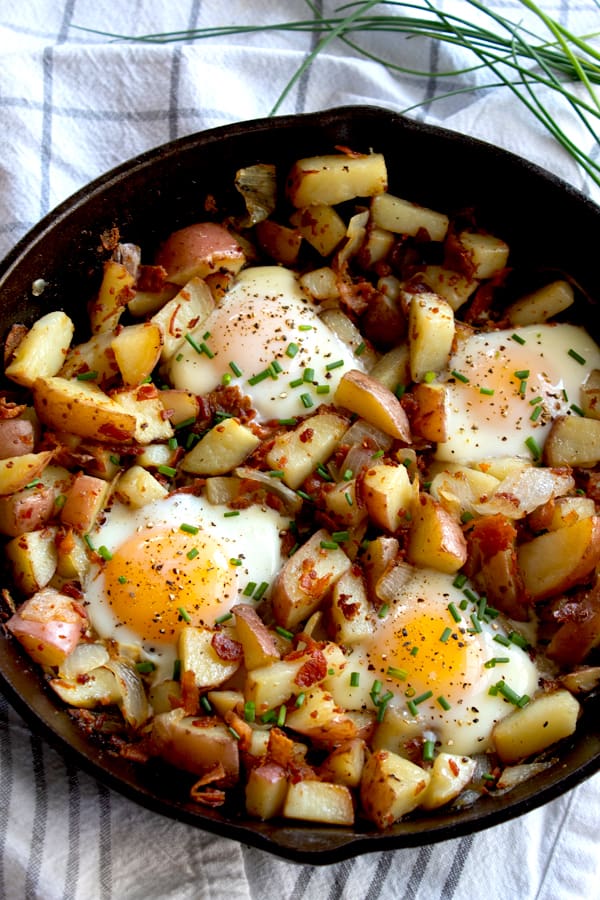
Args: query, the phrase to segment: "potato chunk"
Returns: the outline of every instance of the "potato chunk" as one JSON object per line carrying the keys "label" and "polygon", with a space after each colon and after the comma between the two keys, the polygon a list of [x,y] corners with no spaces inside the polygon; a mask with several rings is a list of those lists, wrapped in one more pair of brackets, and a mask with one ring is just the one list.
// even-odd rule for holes
{"label": "potato chunk", "polygon": [[162,333],[158,325],[150,322],[132,325],[122,329],[113,339],[111,346],[125,385],[131,387],[138,386],[150,376],[160,357],[163,342]]}
{"label": "potato chunk", "polygon": [[286,187],[288,197],[294,206],[300,208],[323,204],[331,206],[359,197],[373,196],[387,190],[387,170],[383,154],[372,153],[367,155],[325,155],[301,159],[295,162],[289,173]]}
{"label": "potato chunk", "polygon": [[53,455],[53,451],[43,451],[39,453],[29,453],[0,460],[0,496],[6,496],[21,490],[38,477],[49,464]]}
{"label": "potato chunk", "polygon": [[31,387],[37,378],[57,375],[63,364],[74,332],[73,322],[64,312],[54,311],[43,316],[35,322],[18,346],[11,361],[5,370],[6,377],[24,386]]}
{"label": "potato chunk", "polygon": [[357,370],[349,370],[341,379],[335,394],[335,402],[360,416],[370,423],[392,437],[411,443],[410,426],[405,412],[396,396],[387,388],[373,377]]}
{"label": "potato chunk", "polygon": [[508,318],[511,324],[516,326],[533,325],[544,322],[558,314],[573,304],[574,300],[574,294],[573,289],[569,283],[563,280],[557,280],[525,296],[510,306],[507,311]]}
{"label": "potato chunk", "polygon": [[211,770],[220,763],[223,767],[227,782],[236,783],[239,772],[239,756],[238,743],[225,724],[216,719],[208,718],[186,717],[184,710],[179,708],[157,715],[153,718],[152,739],[161,757],[178,768],[201,775]]}
{"label": "potato chunk", "polygon": [[267,461],[273,470],[282,470],[284,482],[293,489],[298,488],[320,463],[324,462],[329,458],[347,429],[348,421],[346,417],[335,412],[322,412],[305,419],[294,429],[276,436],[273,446],[267,455]]}
{"label": "potato chunk", "polygon": [[568,690],[558,690],[552,693],[542,695],[523,708],[517,710],[499,722],[495,727],[492,735],[497,753],[504,762],[511,764],[541,751],[574,732],[580,711],[580,704]]}
{"label": "potato chunk", "polygon": [[445,214],[417,205],[407,200],[387,193],[383,193],[373,199],[371,209],[372,221],[380,228],[395,233],[416,236],[419,231],[426,231],[432,241],[443,241],[448,230],[449,220]]}
{"label": "potato chunk", "polygon": [[476,761],[470,757],[446,753],[440,753],[435,759],[431,771],[431,780],[420,805],[425,809],[434,809],[449,802],[459,795],[471,780],[476,768]]}
{"label": "potato chunk", "polygon": [[123,408],[95,385],[84,381],[73,381],[60,377],[36,378],[33,388],[35,409],[39,417],[46,425],[57,430],[105,442],[132,440],[136,427],[136,419],[134,415]]}
{"label": "potato chunk", "polygon": [[56,666],[61,664],[79,642],[86,625],[85,615],[75,604],[71,598],[51,588],[44,588],[20,606],[17,612],[7,621],[7,628],[19,641],[34,661],[41,665]]}
{"label": "potato chunk", "polygon": [[518,562],[527,592],[534,602],[548,598],[584,581],[600,562],[600,516],[591,516],[579,520],[572,524],[541,535],[521,545],[518,550]]}
{"label": "potato chunk", "polygon": [[351,826],[354,822],[354,809],[351,792],[348,787],[338,784],[313,780],[290,783],[283,807],[283,817],[328,824]]}
{"label": "potato chunk", "polygon": [[260,440],[250,429],[243,425],[236,418],[228,418],[212,427],[186,455],[181,464],[183,471],[199,475],[216,475],[225,474],[241,464],[259,444]]}
{"label": "potato chunk", "polygon": [[455,331],[454,313],[451,306],[437,294],[430,293],[412,295],[409,312],[409,334],[410,368],[413,381],[422,382],[429,373],[439,373],[447,364],[451,353]]}
{"label": "potato chunk", "polygon": [[190,225],[171,234],[162,245],[156,256],[155,263],[164,267],[167,271],[167,281],[180,285],[184,285],[195,276],[203,278],[222,270],[236,274],[245,263],[245,255],[237,241],[224,226],[209,221]]}
{"label": "potato chunk", "polygon": [[451,574],[457,572],[467,560],[467,545],[459,521],[429,495],[422,493],[413,509],[413,518],[410,530],[407,558],[414,565],[431,568]]}
{"label": "potato chunk", "polygon": [[549,466],[573,466],[590,467],[595,465],[600,459],[600,420],[596,418],[590,418],[573,415],[558,416],[553,423],[544,446],[544,457]]}
{"label": "potato chunk", "polygon": [[363,810],[367,818],[382,830],[388,827],[419,806],[423,799],[430,781],[430,773],[424,769],[390,751],[380,750],[373,753],[366,762],[361,780],[360,795]]}

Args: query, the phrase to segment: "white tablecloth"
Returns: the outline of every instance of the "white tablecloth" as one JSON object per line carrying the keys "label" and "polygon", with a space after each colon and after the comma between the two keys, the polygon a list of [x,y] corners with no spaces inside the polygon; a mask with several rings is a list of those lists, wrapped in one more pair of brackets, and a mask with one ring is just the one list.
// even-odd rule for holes
{"label": "white tablecloth", "polygon": [[[296,865],[146,811],[72,767],[27,728],[0,695],[0,897],[86,900],[176,898],[389,898],[463,900],[590,900],[599,896],[600,775],[563,797],[517,820],[474,835],[419,849],[373,854],[323,868]],[[273,32],[157,45],[110,41],[83,28],[135,35],[210,25],[278,22],[312,17],[303,0],[154,0],[117,3],[99,0],[1,0],[0,5],[0,255],[4,254],[41,216],[90,179],[139,152],[185,134],[234,121],[267,115],[315,40],[310,34]],[[393,74],[339,43],[332,43],[289,94],[279,112],[301,112],[348,104],[376,103],[400,112],[442,91],[470,85],[473,89],[418,108],[410,114],[507,147],[557,173],[598,200],[600,192],[507,90],[483,91],[481,76],[466,74],[446,85],[433,78]],[[427,43],[382,35],[360,36],[360,43],[414,69],[440,72],[460,65],[460,54]],[[600,17],[595,0],[544,0],[544,9],[580,35],[597,29]],[[591,154],[600,150],[581,126],[556,107],[561,122]],[[524,17],[524,7],[515,0],[493,0],[487,5],[516,20]],[[473,15],[473,10],[458,0],[444,5]],[[315,8],[333,12],[337,3],[316,1]]]}

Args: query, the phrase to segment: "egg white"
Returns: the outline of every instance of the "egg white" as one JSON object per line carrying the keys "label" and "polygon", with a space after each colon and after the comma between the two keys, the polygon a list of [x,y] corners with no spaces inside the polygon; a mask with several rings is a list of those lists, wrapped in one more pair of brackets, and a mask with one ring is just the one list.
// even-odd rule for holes
{"label": "egg white", "polygon": [[[199,395],[206,394],[225,382],[238,387],[243,394],[249,397],[260,421],[291,418],[305,415],[322,404],[330,402],[343,374],[350,369],[363,369],[361,361],[327,326],[319,317],[315,306],[302,291],[293,272],[282,267],[267,266],[247,268],[240,273],[220,303],[204,322],[191,333],[193,344],[185,339],[170,364],[169,378],[175,388],[190,390]],[[193,345],[206,347],[209,352],[198,353]]]}
{"label": "egg white", "polygon": [[[252,506],[233,516],[229,507],[209,504],[204,498],[186,493],[178,493],[135,510],[116,501],[107,513],[105,521],[90,537],[93,544],[106,558],[103,563],[93,563],[84,587],[86,609],[92,626],[100,637],[116,641],[156,667],[155,679],[171,678],[177,653],[178,629],[173,628],[173,610],[183,610],[193,624],[212,625],[237,602],[253,602],[248,586],[270,585],[281,565],[280,536],[290,521],[267,507]],[[139,630],[126,623],[114,606],[123,603],[128,591],[139,600],[143,622]],[[181,570],[164,569],[171,540],[190,554],[180,552]],[[155,624],[147,626],[155,616],[160,619],[167,588],[169,592],[169,624],[159,636]],[[207,597],[194,596],[189,587],[196,575],[195,589],[206,584]],[[143,543],[144,535],[160,535],[153,543]],[[146,626],[153,632],[152,637],[141,632]],[[130,558],[119,559],[124,547]],[[110,593],[119,595],[119,600],[112,603]],[[157,546],[156,554],[149,550],[148,546]],[[142,553],[141,560],[132,558]],[[130,577],[134,565],[135,578]],[[177,621],[184,619],[177,613]]]}

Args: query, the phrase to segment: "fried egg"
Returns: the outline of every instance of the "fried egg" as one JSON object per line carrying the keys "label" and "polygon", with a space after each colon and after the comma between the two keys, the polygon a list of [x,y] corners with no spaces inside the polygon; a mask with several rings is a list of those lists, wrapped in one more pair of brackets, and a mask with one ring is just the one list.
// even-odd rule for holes
{"label": "fried egg", "polygon": [[[375,620],[372,633],[351,649],[342,675],[328,681],[327,686],[339,703],[351,702],[353,709],[378,707],[383,699],[386,709],[395,708],[405,720],[408,733],[433,732],[441,750],[468,755],[488,750],[494,724],[515,709],[515,701],[531,697],[537,689],[539,676],[535,664],[524,649],[511,640],[496,611],[488,608],[468,586],[457,587],[452,576],[429,569],[414,569],[399,598],[382,617]],[[357,683],[349,687],[352,672]]]}
{"label": "fried egg", "polygon": [[140,650],[141,658],[155,663],[157,680],[172,677],[179,633],[185,624],[212,626],[238,602],[251,602],[253,596],[268,594],[268,588],[281,564],[280,534],[290,523],[271,508],[252,506],[237,514],[226,506],[212,505],[201,497],[179,492],[136,511],[115,501],[104,522],[89,538],[105,561],[92,566],[85,588],[86,605],[90,621],[100,636]]}
{"label": "fried egg", "polygon": [[350,369],[363,369],[360,359],[328,327],[319,317],[315,306],[302,291],[294,273],[282,267],[267,266],[243,269],[216,309],[185,340],[171,362],[169,376],[174,387],[204,395],[222,384],[236,385],[250,399],[259,421],[301,417],[330,401],[343,374]]}
{"label": "fried egg", "polygon": [[447,440],[437,445],[436,458],[446,462],[471,463],[495,457],[518,456],[531,459],[536,447],[542,448],[553,418],[563,414],[577,414],[581,386],[592,369],[600,367],[600,349],[584,329],[574,325],[545,323],[516,329],[473,334],[461,342],[449,362],[445,398]]}

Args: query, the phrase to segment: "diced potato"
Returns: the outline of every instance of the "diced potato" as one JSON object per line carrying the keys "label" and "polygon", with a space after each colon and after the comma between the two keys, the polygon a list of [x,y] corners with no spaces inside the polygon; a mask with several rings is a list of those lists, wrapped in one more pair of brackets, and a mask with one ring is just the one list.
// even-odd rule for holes
{"label": "diced potato", "polygon": [[345,645],[350,645],[362,641],[374,631],[371,617],[372,608],[369,602],[365,584],[361,573],[351,569],[340,577],[334,586],[330,614],[336,642]]}
{"label": "diced potato", "polygon": [[136,289],[135,296],[128,302],[128,309],[132,316],[139,317],[151,316],[159,310],[170,300],[174,297],[178,290],[177,286],[171,283],[166,282],[159,290],[153,291]]}
{"label": "diced potato", "polygon": [[34,400],[36,411],[41,421],[51,428],[100,441],[111,442],[130,441],[134,436],[137,424],[135,415],[123,408],[95,385],[89,382],[72,381],[61,377],[37,378],[34,387]]}
{"label": "diced potato", "polygon": [[329,754],[319,768],[319,774],[324,780],[354,788],[360,784],[366,753],[365,742],[359,738],[354,738],[340,745]]}
{"label": "diced potato", "polygon": [[297,210],[290,218],[290,222],[308,243],[323,256],[331,254],[346,235],[346,224],[334,208],[323,204],[317,204]]}
{"label": "diced potato", "polygon": [[551,693],[541,695],[523,708],[516,710],[499,722],[493,729],[492,736],[496,751],[504,763],[512,763],[530,756],[543,750],[574,732],[580,711],[580,704],[568,690],[558,690]]}
{"label": "diced potato", "polygon": [[333,694],[317,685],[307,690],[304,696],[304,702],[299,706],[294,706],[287,714],[286,725],[293,730],[307,737],[317,745],[333,749],[341,743],[361,736],[360,732],[362,727],[369,718],[369,714],[353,713],[340,708]]}
{"label": "diced potato", "polygon": [[372,347],[365,343],[363,336],[352,320],[338,307],[331,307],[323,310],[320,316],[328,327],[354,353],[358,354],[358,358],[366,371],[370,371],[377,361],[378,355]]}
{"label": "diced potato", "polygon": [[125,266],[118,262],[111,260],[105,263],[102,281],[97,297],[90,305],[89,311],[91,327],[94,334],[114,331],[125,308],[134,295],[133,287],[135,279]]}
{"label": "diced potato", "polygon": [[293,489],[297,489],[319,464],[323,463],[329,458],[347,429],[348,421],[344,415],[333,412],[321,412],[303,420],[297,427],[277,436],[266,458],[269,466],[274,470],[283,470],[283,482]]}
{"label": "diced potato", "polygon": [[362,558],[362,564],[369,590],[370,596],[377,596],[376,588],[377,584],[388,568],[392,566],[398,554],[399,548],[399,543],[397,539],[391,536],[380,535],[369,542],[368,547]]}
{"label": "diced potato", "polygon": [[90,567],[90,560],[85,542],[82,536],[76,533],[72,529],[68,529],[58,534],[56,543],[57,551],[57,574],[68,581],[76,580],[83,584]]}
{"label": "diced potato", "polygon": [[395,394],[398,388],[407,385],[410,380],[409,351],[408,344],[404,343],[389,351],[378,360],[370,371],[370,375]]}
{"label": "diced potato", "polygon": [[90,381],[101,383],[115,378],[118,374],[119,370],[112,347],[114,332],[108,331],[94,335],[87,342],[73,346],[67,354],[62,367],[58,373],[62,378],[74,378],[81,375],[95,375]]}
{"label": "diced potato", "polygon": [[156,715],[169,712],[179,705],[177,702],[181,697],[181,685],[179,681],[175,681],[170,678],[165,680],[151,685],[148,691],[148,699],[155,716]]}
{"label": "diced potato", "polygon": [[409,309],[409,336],[410,366],[412,381],[423,382],[429,373],[439,373],[447,364],[451,354],[455,332],[454,314],[451,306],[437,294],[430,293],[414,294]]}
{"label": "diced potato", "polygon": [[216,475],[225,474],[241,464],[256,448],[261,441],[250,429],[243,425],[235,418],[227,418],[212,427],[186,455],[181,462],[181,467],[184,471],[199,475]]}
{"label": "diced potato", "polygon": [[53,311],[38,319],[19,344],[5,371],[7,377],[23,386],[32,387],[37,377],[47,377],[56,375],[62,367],[74,333],[74,323],[63,311]]}
{"label": "diced potato", "polygon": [[147,444],[161,440],[166,440],[173,436],[173,430],[169,420],[165,416],[165,411],[159,397],[158,391],[149,385],[143,385],[137,388],[116,391],[110,396],[125,412],[134,416],[135,422],[133,437],[139,444]]}
{"label": "diced potato", "polygon": [[61,677],[52,678],[49,683],[52,688],[65,703],[78,708],[90,709],[119,703],[123,697],[116,677],[110,670],[104,667],[99,667],[86,673],[85,680],[71,680]]}
{"label": "diced potato", "polygon": [[127,326],[117,333],[111,344],[124,384],[129,387],[135,387],[146,381],[153,371],[160,357],[163,343],[162,330],[152,321],[139,324]]}
{"label": "diced potato", "polygon": [[296,228],[290,228],[268,219],[257,224],[256,231],[257,240],[264,251],[275,261],[285,266],[293,266],[297,261],[303,238],[301,232]]}
{"label": "diced potato", "polygon": [[198,397],[190,391],[173,389],[165,389],[160,391],[159,396],[160,400],[168,414],[169,420],[174,427],[180,426],[184,423],[191,423],[198,418],[199,410],[199,404]]}
{"label": "diced potato", "polygon": [[294,555],[287,560],[279,571],[274,583],[271,597],[275,618],[280,625],[286,628],[293,628],[309,617],[314,611],[318,609],[337,581],[351,566],[351,561],[342,548],[331,549],[326,545],[331,542],[331,535],[324,529],[320,529],[307,540]]}
{"label": "diced potato", "polygon": [[406,759],[410,759],[415,740],[419,740],[422,736],[423,725],[418,716],[414,717],[409,714],[408,710],[388,705],[382,722],[378,723],[371,742],[372,749],[376,751],[382,750],[391,752]]}
{"label": "diced potato", "polygon": [[441,471],[434,475],[431,481],[429,490],[432,496],[437,500],[452,514],[458,517],[465,512],[472,513],[477,505],[493,495],[500,483],[498,479],[487,473],[464,466],[448,464],[445,471]]}
{"label": "diced potato", "polygon": [[282,813],[284,817],[333,825],[349,826],[354,824],[354,809],[352,795],[348,787],[343,785],[319,781],[308,781],[290,782],[285,800]]}
{"label": "diced potato", "polygon": [[[220,658],[213,645],[213,639],[217,633],[216,629],[187,625],[181,629],[178,646],[182,672],[193,671],[196,686],[201,688],[218,687],[236,672],[240,665],[241,659],[227,660]],[[222,628],[225,633],[235,639],[235,633],[232,629]]]}
{"label": "diced potato", "polygon": [[565,591],[571,587],[584,581],[600,562],[600,516],[591,516],[579,520],[573,524],[548,532],[520,545],[518,549],[518,562],[527,592],[533,601],[539,601]]}
{"label": "diced potato", "polygon": [[415,236],[421,231],[426,231],[432,241],[443,241],[448,230],[449,220],[445,214],[417,205],[406,200],[390,194],[384,193],[374,197],[371,206],[371,217],[376,226],[394,233]]}
{"label": "diced potato", "polygon": [[261,715],[268,710],[276,708],[287,701],[292,696],[300,693],[302,689],[295,681],[296,677],[303,666],[310,661],[312,655],[308,653],[301,656],[277,661],[267,662],[264,666],[252,669],[248,673],[245,688],[245,695],[247,700],[255,703],[256,715]]}
{"label": "diced potato", "polygon": [[325,204],[333,206],[356,197],[366,197],[381,193],[387,189],[387,170],[383,154],[372,153],[367,155],[325,155],[301,159],[295,162],[289,173],[286,186],[288,198],[296,208]]}
{"label": "diced potato", "polygon": [[75,477],[66,494],[66,498],[61,511],[61,521],[65,524],[70,526],[81,533],[86,533],[91,529],[100,513],[104,508],[108,499],[110,487],[106,481],[80,472]]}
{"label": "diced potato", "polygon": [[226,715],[235,711],[236,707],[243,706],[244,700],[244,696],[240,691],[219,689],[221,690],[209,690],[206,695],[211,705],[215,711],[221,718],[225,718]]}
{"label": "diced potato", "polygon": [[459,521],[446,510],[430,495],[422,493],[413,507],[413,516],[410,529],[407,556],[408,561],[417,566],[434,569],[451,574],[456,572],[465,564],[467,557],[467,545]]}
{"label": "diced potato", "polygon": [[149,443],[144,446],[141,453],[136,456],[136,464],[146,469],[157,468],[161,466],[172,466],[175,460],[176,450],[172,449],[167,443]]}
{"label": "diced potato", "polygon": [[576,415],[563,415],[558,417],[554,420],[544,446],[544,458],[549,466],[568,466],[591,467],[600,461],[600,419],[583,417]]}
{"label": "diced potato", "polygon": [[548,657],[564,668],[581,664],[587,659],[592,650],[600,644],[600,595],[595,585],[587,591],[578,592],[575,605],[567,619],[561,622],[551,639],[546,651]]}
{"label": "diced potato", "polygon": [[362,807],[365,815],[371,821],[382,831],[419,806],[424,798],[431,777],[428,771],[389,751],[379,750],[371,754],[365,765],[361,782],[360,794]]}
{"label": "diced potato", "polygon": [[418,483],[412,484],[409,477],[407,469],[404,465],[395,466],[384,464],[366,470],[364,477],[362,490],[364,499],[370,518],[380,527],[388,531],[394,532],[399,526],[402,519],[406,520],[410,516],[415,498],[415,487],[418,492]]}
{"label": "diced potato", "polygon": [[361,523],[367,515],[367,507],[357,498],[356,479],[351,479],[335,485],[323,497],[326,508],[331,512],[340,525],[354,527]]}
{"label": "diced potato", "polygon": [[185,285],[194,277],[204,278],[221,270],[236,274],[245,263],[245,254],[237,241],[223,225],[209,222],[191,224],[171,234],[163,244],[156,255],[155,263],[166,268],[168,281],[180,285]]}
{"label": "diced potato", "polygon": [[507,315],[511,324],[517,326],[534,325],[544,322],[560,313],[573,304],[574,300],[574,293],[570,284],[563,280],[556,280],[513,303],[507,310]]}
{"label": "diced potato", "polygon": [[79,641],[87,623],[84,614],[77,608],[71,598],[51,588],[44,587],[28,599],[7,622],[7,628],[23,646],[34,661],[43,666],[59,666],[73,650]]}
{"label": "diced potato", "polygon": [[393,233],[387,230],[375,226],[369,230],[360,252],[362,264],[367,268],[371,268],[378,262],[384,260],[394,245],[395,237]]}
{"label": "diced potato", "polygon": [[235,616],[237,636],[244,649],[244,661],[246,669],[250,670],[267,665],[282,658],[279,649],[272,633],[264,623],[254,608],[247,604],[236,604],[231,610]]}
{"label": "diced potato", "polygon": [[421,807],[428,810],[435,809],[455,799],[470,782],[476,769],[476,761],[470,757],[446,753],[439,753],[435,759],[430,772],[431,778],[423,799],[420,804]]}
{"label": "diced potato", "polygon": [[0,496],[6,496],[21,490],[40,476],[53,457],[53,451],[43,451],[38,453],[30,453],[0,460]]}
{"label": "diced potato", "polygon": [[238,742],[224,723],[217,719],[186,716],[183,709],[178,708],[171,711],[157,715],[153,718],[152,740],[161,757],[177,768],[201,775],[211,771],[220,763],[225,771],[226,783],[236,783],[239,773],[239,753]]}
{"label": "diced potato", "polygon": [[329,267],[323,267],[304,273],[299,280],[299,284],[303,290],[317,301],[322,301],[332,299],[336,299],[339,295],[336,273]]}
{"label": "diced potato", "polygon": [[115,495],[123,502],[135,508],[141,508],[147,504],[164,498],[168,495],[168,491],[153,475],[140,465],[134,465],[121,474],[115,486]]}
{"label": "diced potato", "polygon": [[414,432],[426,440],[437,442],[445,442],[448,436],[446,406],[447,397],[446,386],[442,384],[420,382],[413,387],[411,394],[416,404],[416,408],[411,415],[411,426]]}
{"label": "diced potato", "polygon": [[432,291],[440,296],[456,311],[466,302],[478,286],[478,282],[445,267],[436,265],[429,265],[419,272],[417,278],[429,286]]}
{"label": "diced potato", "polygon": [[571,497],[559,497],[546,503],[536,509],[529,517],[529,523],[534,531],[553,531],[564,526],[573,524],[580,519],[595,515],[596,511],[596,504],[591,497],[578,495]]}
{"label": "diced potato", "polygon": [[11,567],[14,581],[18,589],[26,596],[30,596],[48,585],[56,571],[57,563],[56,539],[57,533],[57,527],[49,526],[37,531],[24,533],[8,542],[5,547],[5,555]]}
{"label": "diced potato", "polygon": [[281,814],[288,789],[287,775],[285,769],[277,763],[268,761],[250,770],[246,783],[245,792],[246,811],[251,816],[264,820],[270,819]]}
{"label": "diced potato", "polygon": [[373,377],[357,370],[346,372],[340,381],[335,394],[335,402],[360,416],[370,423],[389,435],[409,443],[411,439],[410,429],[407,416],[398,399],[391,391]]}
{"label": "diced potato", "polygon": [[476,279],[485,279],[490,278],[504,268],[507,264],[509,252],[509,247],[504,241],[490,234],[470,232],[462,232],[458,237],[459,242],[468,257],[472,272],[472,277]]}
{"label": "diced potato", "polygon": [[16,537],[26,532],[37,530],[45,525],[54,511],[55,499],[55,491],[50,487],[41,482],[32,487],[28,487],[7,496],[0,496],[0,533],[13,537]]}
{"label": "diced potato", "polygon": [[205,281],[198,277],[192,277],[171,300],[170,300],[152,317],[151,322],[161,329],[163,341],[160,356],[161,362],[166,363],[172,358],[185,335],[201,325],[215,307],[215,302],[210,290]]}
{"label": "diced potato", "polygon": [[600,419],[600,369],[593,369],[589,374],[581,388],[580,395],[580,404],[585,416],[595,419]]}

